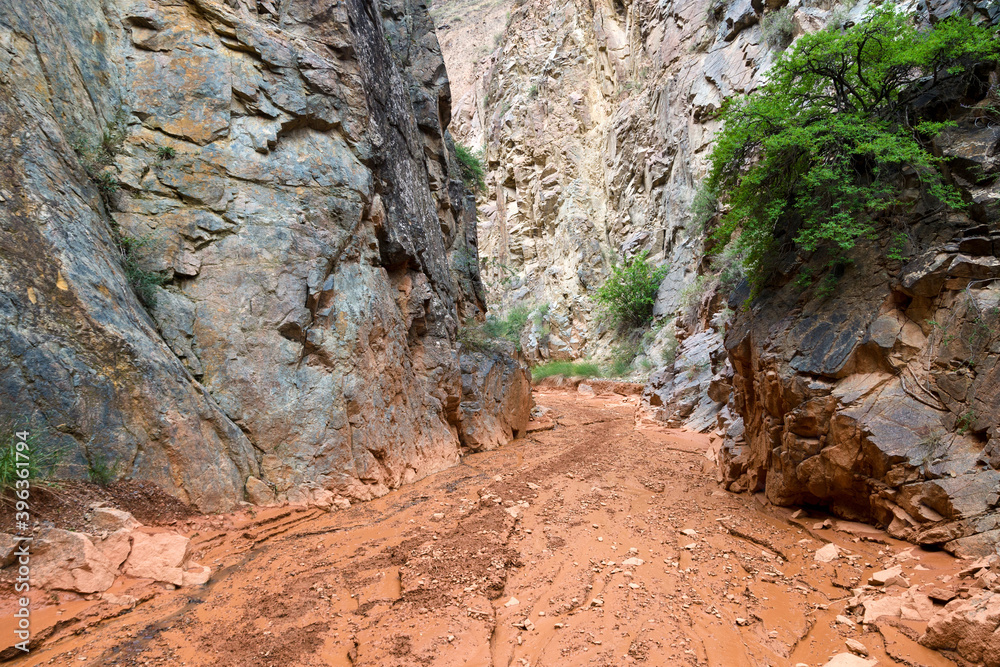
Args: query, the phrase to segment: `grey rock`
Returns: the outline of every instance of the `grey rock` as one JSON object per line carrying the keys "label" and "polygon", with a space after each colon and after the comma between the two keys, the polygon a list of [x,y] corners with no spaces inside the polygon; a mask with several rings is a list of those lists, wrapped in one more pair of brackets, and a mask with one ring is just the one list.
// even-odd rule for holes
{"label": "grey rock", "polygon": [[[136,4],[125,0],[23,3],[0,0],[0,12],[19,57],[0,60],[0,75],[10,91],[0,102],[5,189],[17,192],[0,205],[0,397],[15,414],[36,415],[47,445],[68,450],[58,475],[82,478],[95,455],[115,462],[126,476],[149,479],[204,510],[225,511],[244,498],[244,481],[253,477],[283,493],[304,484],[366,499],[458,461],[463,385],[456,340],[457,323],[482,314],[486,302],[478,268],[474,202],[463,185],[449,134],[450,98],[440,50],[425,5],[406,1],[383,15],[358,0],[337,4],[305,0],[284,11],[280,26],[263,15],[216,0]],[[135,250],[139,267],[161,279],[151,317],[131,289],[120,259],[119,234],[147,241]],[[103,196],[82,167],[108,127],[123,140],[108,171],[123,183],[117,193]],[[525,399],[525,385],[489,388],[485,411]],[[488,412],[478,422],[478,439],[498,442],[509,427]]]}

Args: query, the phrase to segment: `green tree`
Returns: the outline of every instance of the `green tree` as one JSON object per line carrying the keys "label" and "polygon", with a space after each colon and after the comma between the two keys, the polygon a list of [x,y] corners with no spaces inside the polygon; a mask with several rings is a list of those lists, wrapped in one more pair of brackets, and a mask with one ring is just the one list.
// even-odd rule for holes
{"label": "green tree", "polygon": [[460,143],[456,142],[455,148],[463,180],[467,187],[477,192],[485,190],[485,171],[482,163],[481,154],[474,152]]}
{"label": "green tree", "polygon": [[751,94],[728,101],[723,110],[724,129],[716,136],[707,188],[727,194],[729,207],[715,233],[724,242],[741,230],[734,242],[745,252],[747,269],[758,286],[766,273],[765,260],[784,224],[800,248],[810,251],[826,245],[841,254],[852,248],[858,238],[873,233],[877,214],[909,205],[899,199],[903,173],[916,176],[923,192],[949,208],[963,205],[958,191],[943,180],[937,159],[928,149],[928,141],[948,125],[921,113],[928,101],[951,98],[974,82],[976,65],[998,62],[997,29],[955,16],[923,29],[887,2],[846,31],[832,27],[803,37],[775,61],[767,83]]}
{"label": "green tree", "polygon": [[656,294],[660,284],[668,271],[668,266],[654,267],[648,260],[648,251],[644,251],[613,267],[611,275],[599,289],[595,299],[608,313],[617,325],[622,328],[636,328],[646,325],[652,317]]}

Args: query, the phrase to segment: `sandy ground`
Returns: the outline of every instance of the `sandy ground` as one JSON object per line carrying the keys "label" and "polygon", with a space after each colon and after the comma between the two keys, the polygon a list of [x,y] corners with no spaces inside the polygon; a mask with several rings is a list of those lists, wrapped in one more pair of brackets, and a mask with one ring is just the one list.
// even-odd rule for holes
{"label": "sandy ground", "polygon": [[[115,603],[63,595],[36,601],[35,632],[46,640],[15,665],[212,665],[218,667],[288,665],[473,666],[616,665],[820,665],[845,649],[846,638],[859,639],[882,665],[952,665],[951,661],[913,642],[922,623],[893,621],[869,632],[834,622],[855,587],[906,546],[865,525],[841,523],[815,531],[820,516],[792,521],[791,510],[765,507],[758,498],[721,491],[706,456],[708,437],[681,431],[633,426],[634,398],[612,395],[589,397],[547,389],[536,394],[537,403],[552,409],[554,429],[536,431],[502,449],[467,457],[462,464],[373,501],[333,513],[305,508],[271,508],[253,513],[192,519],[191,532],[201,561],[216,570],[207,587],[172,590],[151,582],[121,581],[113,590]],[[945,554],[916,551],[915,584],[958,570],[958,563]],[[831,564],[816,564],[813,553],[831,540],[856,557]],[[10,632],[4,617],[0,632],[5,643]]]}

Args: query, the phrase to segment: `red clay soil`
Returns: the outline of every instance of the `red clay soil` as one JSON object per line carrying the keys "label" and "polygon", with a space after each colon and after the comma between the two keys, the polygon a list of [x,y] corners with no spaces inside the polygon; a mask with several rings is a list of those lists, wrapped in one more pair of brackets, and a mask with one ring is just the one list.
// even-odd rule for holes
{"label": "red clay soil", "polygon": [[[31,496],[31,514],[36,524],[50,523],[60,528],[82,531],[87,529],[88,515],[93,504],[100,502],[129,512],[142,523],[148,525],[165,525],[197,515],[197,511],[150,482],[135,480],[122,480],[104,487],[93,483],[77,481],[40,482],[33,485]],[[13,508],[15,498],[9,493],[0,499],[0,532],[15,533]]]}
{"label": "red clay soil", "polygon": [[[924,624],[896,621],[869,632],[836,621],[855,587],[907,546],[867,526],[834,522],[830,529],[812,526],[823,518],[791,520],[791,511],[767,506],[754,496],[729,494],[717,486],[704,435],[634,425],[635,396],[607,395],[593,397],[548,390],[537,392],[536,402],[551,409],[555,428],[537,431],[499,450],[467,456],[461,464],[374,501],[331,513],[316,509],[284,508],[190,520],[198,561],[213,567],[213,579],[204,587],[173,590],[149,582],[121,580],[108,600],[87,600],[68,595],[37,597],[34,621],[40,642],[15,665],[211,665],[215,667],[286,666],[618,666],[627,664],[749,666],[820,665],[845,650],[845,639],[859,639],[881,665],[950,665],[954,663],[912,641]],[[958,569],[947,554],[916,551],[911,581],[917,585]],[[815,562],[814,551],[832,541],[855,557],[828,564]],[[0,648],[11,633],[0,603]]]}

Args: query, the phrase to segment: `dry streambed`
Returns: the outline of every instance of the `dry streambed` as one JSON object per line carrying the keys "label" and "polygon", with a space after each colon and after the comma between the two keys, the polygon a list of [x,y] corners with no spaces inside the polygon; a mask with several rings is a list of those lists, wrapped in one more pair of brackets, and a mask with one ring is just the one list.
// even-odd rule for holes
{"label": "dry streambed", "polygon": [[[994,583],[990,567],[974,568],[943,553],[923,552],[867,526],[763,506],[756,497],[731,495],[716,486],[706,436],[634,425],[634,398],[611,394],[592,396],[549,390],[537,393],[537,403],[552,409],[527,437],[497,451],[468,456],[462,464],[374,501],[333,512],[315,508],[272,508],[219,517],[198,517],[187,524],[196,559],[214,570],[208,585],[175,589],[147,580],[121,578],[102,600],[55,593],[36,598],[35,629],[48,638],[15,664],[188,665],[526,665],[823,665],[836,656],[835,664],[960,665],[916,641],[947,599],[967,597]],[[942,646],[962,634],[937,615]]]}

